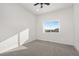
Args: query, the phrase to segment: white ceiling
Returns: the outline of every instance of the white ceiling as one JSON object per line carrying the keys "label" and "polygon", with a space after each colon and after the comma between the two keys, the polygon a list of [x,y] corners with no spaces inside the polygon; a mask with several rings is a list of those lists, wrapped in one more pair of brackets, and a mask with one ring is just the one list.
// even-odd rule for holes
{"label": "white ceiling", "polygon": [[45,6],[42,8],[40,8],[40,5],[34,6],[33,7],[34,3],[22,3],[21,5],[25,8],[32,12],[32,13],[37,14],[35,15],[42,14],[47,12],[51,12],[52,10],[52,12],[58,10],[65,8],[72,7],[72,3],[52,3],[48,6],[43,5]]}

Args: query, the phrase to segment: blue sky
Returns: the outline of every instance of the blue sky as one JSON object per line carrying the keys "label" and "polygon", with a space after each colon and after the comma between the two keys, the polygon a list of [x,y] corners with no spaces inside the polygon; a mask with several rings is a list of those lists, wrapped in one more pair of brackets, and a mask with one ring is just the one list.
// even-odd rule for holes
{"label": "blue sky", "polygon": [[43,24],[44,29],[53,29],[61,27],[60,26],[59,21],[55,20],[50,20],[48,21],[44,21]]}

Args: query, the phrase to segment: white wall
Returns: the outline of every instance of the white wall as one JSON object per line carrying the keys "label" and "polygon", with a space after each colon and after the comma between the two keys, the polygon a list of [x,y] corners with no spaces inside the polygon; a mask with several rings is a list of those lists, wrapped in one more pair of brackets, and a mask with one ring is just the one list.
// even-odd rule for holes
{"label": "white wall", "polygon": [[29,29],[26,29],[21,32],[19,34],[18,38],[19,42],[17,42],[21,45],[22,45],[29,40]]}
{"label": "white wall", "polygon": [[16,35],[13,36],[8,39],[5,40],[0,43],[0,53],[3,53],[16,48],[21,46],[22,45],[28,40],[29,40],[29,29],[26,29],[22,31],[21,32],[16,34]]}
{"label": "white wall", "polygon": [[[56,42],[65,44],[74,45],[74,35],[73,22],[73,8],[71,7],[69,8],[68,8],[60,10],[57,11],[44,14],[38,16],[37,23],[37,39],[48,41]],[[56,19],[60,21],[60,32],[58,33],[43,33],[43,21],[48,20],[53,20]]]}
{"label": "white wall", "polygon": [[17,47],[18,47],[18,43],[17,38],[18,40],[18,34],[15,35],[6,40],[1,42],[0,45],[0,54],[5,52],[11,49],[13,49]]}
{"label": "white wall", "polygon": [[36,16],[35,15],[30,13],[30,12],[26,10],[18,4],[16,4],[12,3],[14,4],[10,3],[12,4],[8,3],[7,4],[5,3],[3,4],[2,2],[0,5],[0,42],[5,40],[6,39],[11,37],[9,36],[12,36],[18,32],[22,31],[23,30],[28,28],[30,32],[29,36],[30,34],[30,39],[28,40],[35,40],[35,36],[36,38],[35,33],[36,29],[35,26],[36,25],[35,22],[36,22],[35,18]]}
{"label": "white wall", "polygon": [[74,4],[74,16],[75,28],[75,41],[74,39],[75,43],[75,46],[78,51],[79,51],[79,2],[78,4]]}

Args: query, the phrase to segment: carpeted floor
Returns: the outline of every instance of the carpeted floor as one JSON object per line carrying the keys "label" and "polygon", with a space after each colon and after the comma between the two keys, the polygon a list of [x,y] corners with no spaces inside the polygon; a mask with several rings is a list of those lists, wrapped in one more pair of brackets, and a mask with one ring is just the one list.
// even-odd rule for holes
{"label": "carpeted floor", "polygon": [[73,46],[61,44],[53,42],[42,41],[40,40],[37,40],[33,41],[29,43],[22,45],[26,47],[26,49],[24,48],[25,49],[20,49],[8,52],[1,54],[0,55],[3,56],[79,56],[79,54]]}

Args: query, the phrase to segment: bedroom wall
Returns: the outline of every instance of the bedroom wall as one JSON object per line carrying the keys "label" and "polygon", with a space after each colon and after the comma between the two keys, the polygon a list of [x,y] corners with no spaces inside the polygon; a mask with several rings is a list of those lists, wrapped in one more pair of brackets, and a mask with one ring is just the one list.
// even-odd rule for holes
{"label": "bedroom wall", "polygon": [[75,46],[78,51],[79,51],[79,3],[75,3],[77,4],[74,4],[74,20],[75,32],[75,41],[74,39],[75,43]]}
{"label": "bedroom wall", "polygon": [[18,4],[12,3],[1,3],[0,6],[0,42],[1,42],[9,38],[17,33],[26,29],[29,29],[30,30],[29,37],[30,39],[27,41],[35,40],[36,38],[36,31],[35,33],[36,29],[35,24],[36,26],[35,22],[36,24],[36,16],[28,11]]}
{"label": "bedroom wall", "polygon": [[[48,41],[60,43],[71,45],[74,45],[74,31],[73,27],[74,29],[73,24],[73,7],[69,7],[71,8],[67,8],[59,10],[52,12],[43,14],[36,16],[38,17],[37,24],[37,39]],[[43,21],[45,21],[46,20],[59,20],[60,22],[60,32],[56,33],[44,33],[43,30]]]}

